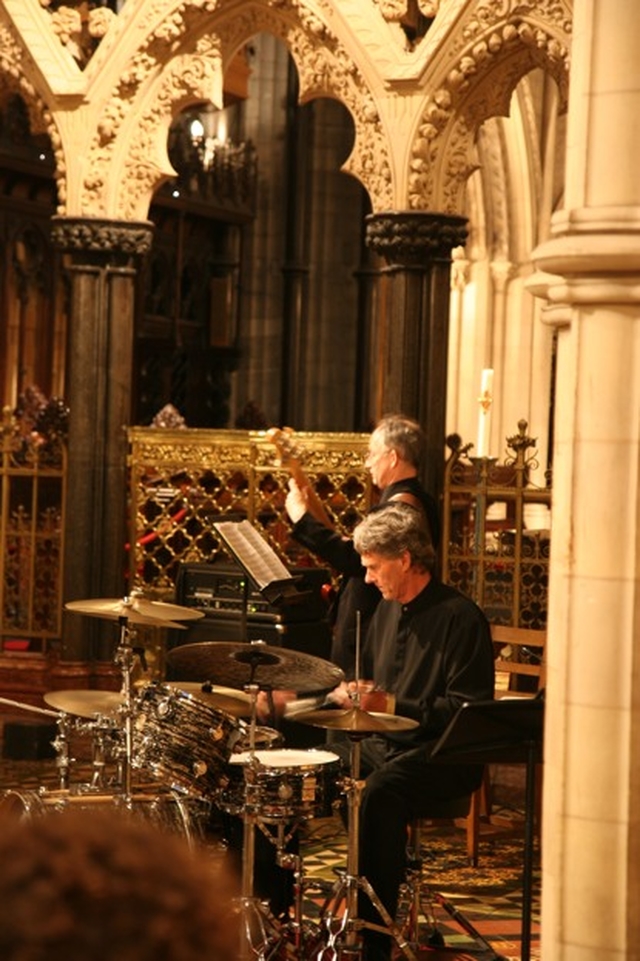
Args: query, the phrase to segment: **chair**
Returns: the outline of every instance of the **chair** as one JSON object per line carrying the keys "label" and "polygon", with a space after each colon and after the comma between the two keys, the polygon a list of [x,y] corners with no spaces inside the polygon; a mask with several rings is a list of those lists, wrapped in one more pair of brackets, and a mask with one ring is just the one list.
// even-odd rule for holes
{"label": "chair", "polygon": [[[501,625],[491,625],[491,634],[496,652],[495,661],[495,695],[497,699],[504,697],[533,696],[543,689],[545,684],[545,653],[546,631]],[[474,867],[478,864],[480,836],[483,826],[490,828],[492,834],[504,833],[514,827],[507,819],[494,816],[492,812],[490,769],[486,767],[482,785],[475,791],[471,798],[469,813],[466,818],[456,820],[456,824],[465,828],[469,861]],[[538,803],[538,830],[540,823],[540,804]]]}

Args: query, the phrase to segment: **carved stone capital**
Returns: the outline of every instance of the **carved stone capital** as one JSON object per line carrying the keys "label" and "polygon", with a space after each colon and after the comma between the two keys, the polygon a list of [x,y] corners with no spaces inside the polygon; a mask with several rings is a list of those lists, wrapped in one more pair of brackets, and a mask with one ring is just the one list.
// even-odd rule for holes
{"label": "carved stone capital", "polygon": [[450,261],[453,248],[464,245],[468,235],[467,220],[464,216],[416,211],[405,211],[401,212],[387,212],[369,215],[366,220],[366,243],[378,254],[384,257],[388,264],[398,264],[406,266],[422,266],[433,261]]}
{"label": "carved stone capital", "polygon": [[130,222],[88,218],[76,218],[54,217],[52,221],[51,237],[54,246],[65,252],[76,253],[82,252],[107,255],[143,256],[147,254],[151,247],[154,225],[150,222]]}

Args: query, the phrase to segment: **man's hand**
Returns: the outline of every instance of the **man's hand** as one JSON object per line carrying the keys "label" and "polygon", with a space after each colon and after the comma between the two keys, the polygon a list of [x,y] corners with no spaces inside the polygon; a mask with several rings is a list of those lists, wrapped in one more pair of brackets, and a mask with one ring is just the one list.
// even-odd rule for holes
{"label": "man's hand", "polygon": [[287,704],[295,700],[297,696],[294,691],[284,690],[277,689],[270,692],[259,691],[256,698],[256,714],[258,721],[262,724],[266,724],[275,714],[275,718],[280,718],[285,714]]}
{"label": "man's hand", "polygon": [[308,510],[307,500],[304,489],[299,486],[292,477],[289,481],[289,491],[285,500],[285,509],[292,523],[297,523],[304,515]]}
{"label": "man's hand", "polygon": [[342,708],[349,709],[353,706],[357,698],[353,695],[359,694],[358,703],[361,709],[368,712],[393,713],[395,708],[395,695],[375,688],[373,681],[361,681],[357,683],[352,681],[350,682],[343,682],[326,697]]}

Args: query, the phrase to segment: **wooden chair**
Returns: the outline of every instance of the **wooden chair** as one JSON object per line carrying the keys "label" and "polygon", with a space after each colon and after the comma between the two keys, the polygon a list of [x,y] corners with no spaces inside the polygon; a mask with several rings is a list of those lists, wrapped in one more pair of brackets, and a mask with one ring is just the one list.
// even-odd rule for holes
{"label": "wooden chair", "polygon": [[[546,631],[499,625],[492,625],[491,632],[496,652],[495,663],[496,680],[495,695],[497,699],[505,697],[532,697],[541,691],[545,684],[545,653]],[[505,818],[500,818],[492,814],[490,770],[487,766],[482,786],[471,797],[469,813],[466,818],[456,820],[456,824],[466,829],[467,851],[470,863],[475,866],[478,862],[480,838],[483,826],[494,834],[499,834],[513,828],[512,822]],[[538,830],[540,823],[540,806],[538,802]]]}

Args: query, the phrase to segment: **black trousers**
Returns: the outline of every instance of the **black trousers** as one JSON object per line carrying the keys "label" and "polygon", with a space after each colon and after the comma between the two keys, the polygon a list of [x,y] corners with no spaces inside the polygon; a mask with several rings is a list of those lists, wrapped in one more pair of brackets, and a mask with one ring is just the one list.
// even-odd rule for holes
{"label": "black trousers", "polygon": [[[481,784],[483,767],[479,765],[434,764],[429,762],[427,746],[404,749],[375,734],[360,741],[360,776],[367,779],[361,798],[359,844],[359,874],[367,879],[391,916],[395,917],[400,886],[405,877],[408,826],[414,819],[430,817],[434,805],[469,795]],[[383,922],[367,896],[361,895],[359,903],[359,916],[363,920],[379,924]],[[333,737],[329,746],[349,764],[354,746],[347,740]],[[365,934],[365,943],[377,940]],[[390,945],[389,939],[383,935],[386,944]]]}

